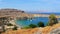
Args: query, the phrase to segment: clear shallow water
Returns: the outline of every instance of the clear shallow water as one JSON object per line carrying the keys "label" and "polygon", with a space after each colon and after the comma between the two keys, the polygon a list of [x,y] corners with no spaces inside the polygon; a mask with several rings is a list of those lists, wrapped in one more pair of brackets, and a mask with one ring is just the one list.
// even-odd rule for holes
{"label": "clear shallow water", "polygon": [[[30,24],[36,24],[37,26],[37,23],[41,21],[42,22],[43,22],[45,26],[48,22],[50,20],[46,17],[36,17],[32,19],[22,20],[16,20],[16,24],[17,24],[22,27],[24,26],[28,26]],[[60,18],[58,19],[59,21],[60,19]]]}
{"label": "clear shallow water", "polygon": [[20,26],[28,26],[30,24],[36,24],[37,26],[37,23],[41,21],[46,25],[47,21],[48,23],[48,18],[46,17],[42,18],[44,17],[38,17],[40,18],[36,17],[32,19],[22,20],[17,20],[16,23]]}

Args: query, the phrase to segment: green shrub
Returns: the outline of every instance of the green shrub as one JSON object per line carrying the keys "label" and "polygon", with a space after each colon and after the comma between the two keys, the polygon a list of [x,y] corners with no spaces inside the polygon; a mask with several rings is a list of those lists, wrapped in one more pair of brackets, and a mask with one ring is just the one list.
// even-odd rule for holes
{"label": "green shrub", "polygon": [[42,22],[40,22],[36,25],[38,25],[38,27],[44,27],[44,23]]}
{"label": "green shrub", "polygon": [[14,26],[13,30],[17,30],[18,27],[16,26]]}
{"label": "green shrub", "polygon": [[30,28],[34,28],[38,26],[34,24],[30,24],[29,26]]}

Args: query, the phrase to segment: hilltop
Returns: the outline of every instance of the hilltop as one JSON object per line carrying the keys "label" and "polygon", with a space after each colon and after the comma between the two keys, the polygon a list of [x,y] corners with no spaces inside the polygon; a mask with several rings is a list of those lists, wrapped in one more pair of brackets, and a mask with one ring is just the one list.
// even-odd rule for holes
{"label": "hilltop", "polygon": [[27,17],[27,18],[31,16],[33,16],[24,12],[26,11],[14,9],[0,9],[0,17],[11,17],[18,18],[22,17],[20,18]]}
{"label": "hilltop", "polygon": [[14,16],[18,15],[22,13],[24,13],[24,11],[15,9],[0,9],[0,17],[3,16]]}
{"label": "hilltop", "polygon": [[24,13],[24,11],[16,9],[11,9],[8,8],[4,9],[0,9],[0,12],[4,11],[3,12],[5,11],[6,13],[8,11],[9,12],[13,11],[11,12],[19,12]]}

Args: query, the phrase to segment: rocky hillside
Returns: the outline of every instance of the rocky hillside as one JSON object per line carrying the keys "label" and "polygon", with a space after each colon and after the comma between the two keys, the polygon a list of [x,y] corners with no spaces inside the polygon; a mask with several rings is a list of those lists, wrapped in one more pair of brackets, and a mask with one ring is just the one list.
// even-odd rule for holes
{"label": "rocky hillside", "polygon": [[56,24],[52,26],[48,26],[43,28],[39,28],[27,29],[21,29],[13,31],[14,30],[5,31],[7,32],[1,34],[60,34],[60,23]]}
{"label": "rocky hillside", "polygon": [[33,17],[32,16],[31,14],[28,14],[21,10],[13,9],[0,9],[0,17],[31,17],[29,16]]}
{"label": "rocky hillside", "polygon": [[14,9],[0,9],[0,17],[3,16],[15,16],[16,14],[16,16],[22,13],[23,13],[25,12],[20,10]]}

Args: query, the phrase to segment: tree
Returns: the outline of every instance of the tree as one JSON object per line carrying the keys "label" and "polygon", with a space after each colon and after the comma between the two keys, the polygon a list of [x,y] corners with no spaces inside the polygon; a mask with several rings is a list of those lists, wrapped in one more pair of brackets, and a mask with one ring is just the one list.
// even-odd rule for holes
{"label": "tree", "polygon": [[36,25],[32,24],[29,25],[30,28],[33,28],[38,27]]}
{"label": "tree", "polygon": [[48,25],[52,26],[54,24],[58,23],[58,21],[55,15],[53,14],[52,13],[49,17],[49,21]]}
{"label": "tree", "polygon": [[36,25],[38,25],[38,27],[44,27],[44,23],[42,22],[40,22]]}

